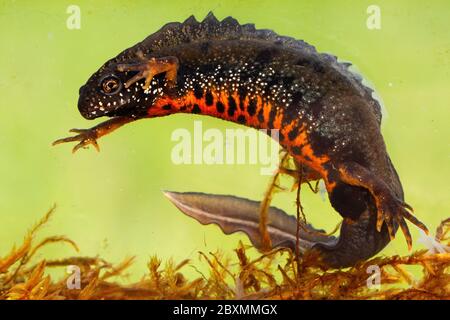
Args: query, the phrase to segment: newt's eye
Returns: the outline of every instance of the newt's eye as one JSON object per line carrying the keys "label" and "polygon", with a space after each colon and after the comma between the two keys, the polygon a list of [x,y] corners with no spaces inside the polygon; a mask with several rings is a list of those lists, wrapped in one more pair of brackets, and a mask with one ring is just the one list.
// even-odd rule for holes
{"label": "newt's eye", "polygon": [[115,94],[121,90],[122,85],[120,81],[117,77],[113,76],[108,76],[101,82],[101,86],[102,90],[105,94],[111,95]]}

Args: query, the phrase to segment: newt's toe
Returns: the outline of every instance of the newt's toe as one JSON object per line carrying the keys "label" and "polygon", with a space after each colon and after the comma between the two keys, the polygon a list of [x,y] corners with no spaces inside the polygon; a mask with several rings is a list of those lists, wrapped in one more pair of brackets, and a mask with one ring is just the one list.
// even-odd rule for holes
{"label": "newt's toe", "polygon": [[395,224],[399,225],[405,237],[409,251],[412,247],[412,237],[406,222],[407,219],[428,234],[428,230],[425,225],[408,211],[413,211],[411,206],[403,202],[392,197],[387,197],[379,202],[378,216],[383,218],[377,220],[377,229],[380,228],[380,224],[386,223],[386,224],[391,241],[395,236],[396,225]]}
{"label": "newt's toe", "polygon": [[101,151],[97,142],[97,134],[95,130],[87,129],[72,129],[68,132],[77,133],[77,135],[69,137],[59,139],[53,142],[52,145],[62,144],[63,143],[79,141],[79,142],[72,150],[73,154],[74,153],[81,148],[85,148],[90,145],[93,145],[96,150]]}

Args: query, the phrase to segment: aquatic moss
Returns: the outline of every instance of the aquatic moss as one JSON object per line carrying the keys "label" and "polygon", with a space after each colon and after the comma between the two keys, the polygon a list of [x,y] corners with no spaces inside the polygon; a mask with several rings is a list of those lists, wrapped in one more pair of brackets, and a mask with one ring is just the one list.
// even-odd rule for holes
{"label": "aquatic moss", "polygon": [[[408,256],[377,257],[350,268],[340,270],[330,269],[322,265],[317,256],[307,255],[298,261],[290,250],[280,249],[261,255],[255,259],[251,259],[248,254],[249,247],[240,243],[233,253],[199,253],[199,261],[185,260],[177,263],[170,259],[164,263],[154,255],[148,262],[148,271],[138,282],[121,284],[117,280],[133,262],[133,257],[127,258],[117,265],[111,264],[99,257],[70,257],[60,260],[35,260],[35,252],[52,243],[64,242],[78,250],[75,242],[64,236],[53,236],[37,241],[36,237],[40,228],[47,223],[56,208],[52,208],[26,235],[22,244],[18,247],[12,248],[10,252],[0,259],[0,299],[256,299],[450,299],[450,253],[431,253],[426,250],[417,251]],[[44,271],[50,268],[57,268],[77,265],[80,271],[80,289],[70,289],[67,285],[70,275],[65,276],[60,279],[54,279]],[[208,264],[209,274],[200,273],[197,279],[187,279],[183,274],[183,269],[189,265],[195,268],[200,264]],[[369,266],[378,266],[382,281],[380,288],[367,287],[368,271]],[[441,223],[436,233],[439,241],[449,244],[450,218]],[[405,269],[409,266],[418,266],[421,270],[420,279],[415,278]]]}

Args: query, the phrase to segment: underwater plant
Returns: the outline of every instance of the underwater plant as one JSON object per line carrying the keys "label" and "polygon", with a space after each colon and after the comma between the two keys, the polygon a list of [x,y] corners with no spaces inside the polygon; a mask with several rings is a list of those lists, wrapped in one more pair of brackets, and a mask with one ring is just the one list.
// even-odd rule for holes
{"label": "underwater plant", "polygon": [[[248,254],[250,247],[240,242],[232,254],[225,252],[199,252],[199,261],[184,260],[178,263],[170,259],[164,263],[156,256],[151,257],[148,263],[148,271],[138,282],[124,283],[118,280],[133,262],[133,257],[125,258],[121,263],[114,265],[99,257],[74,256],[56,260],[36,259],[36,252],[53,243],[66,243],[79,251],[75,242],[64,236],[51,236],[38,241],[36,238],[41,227],[47,223],[55,210],[54,206],[46,214],[25,236],[22,244],[0,258],[0,300],[51,299],[253,299],[444,299],[450,299],[450,252],[443,250],[420,250],[404,256],[377,257],[345,269],[334,269],[318,263],[316,255],[305,255],[299,260],[290,249],[279,248],[251,259]],[[56,280],[46,273],[53,268],[65,268],[69,266],[79,268],[79,288],[72,286],[71,274]],[[445,219],[436,230],[436,238],[431,240],[442,242],[442,247],[450,244],[450,219]],[[187,265],[195,268],[199,264],[208,264],[209,274],[200,273],[199,277],[191,279],[182,274]],[[368,275],[367,271],[370,266],[378,266],[381,273],[382,284],[375,287],[368,285]],[[417,266],[421,268],[421,276],[417,278],[407,271],[408,266]]]}

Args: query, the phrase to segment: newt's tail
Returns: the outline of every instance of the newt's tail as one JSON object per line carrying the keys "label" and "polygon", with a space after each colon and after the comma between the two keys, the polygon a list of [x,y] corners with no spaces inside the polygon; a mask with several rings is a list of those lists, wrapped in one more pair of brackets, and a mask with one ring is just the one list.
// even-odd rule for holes
{"label": "newt's tail", "polygon": [[[318,230],[308,224],[301,222],[299,248],[299,252],[303,253],[309,250],[318,250],[321,254],[325,263],[332,267],[346,267],[351,266],[362,260],[368,259],[383,249],[390,240],[388,233],[384,226],[380,233],[375,229],[376,215],[367,211],[360,216],[359,220],[350,222],[344,221],[341,226],[339,238],[326,235],[322,230]],[[217,224],[225,234],[229,234],[240,231],[244,232],[257,249],[261,249],[261,239],[259,230],[260,202],[228,195],[218,195],[190,192],[184,193],[165,191],[165,195],[179,210],[203,224]],[[297,243],[296,238],[297,222],[296,218],[275,207],[270,207],[268,211],[268,230],[274,248],[283,247],[294,249]]]}

